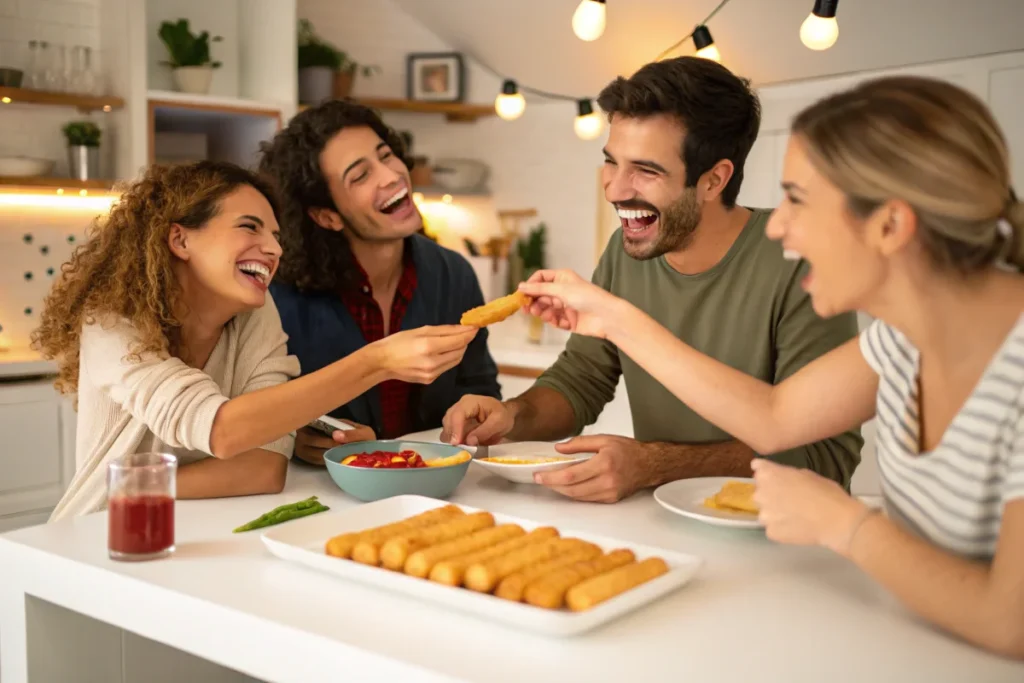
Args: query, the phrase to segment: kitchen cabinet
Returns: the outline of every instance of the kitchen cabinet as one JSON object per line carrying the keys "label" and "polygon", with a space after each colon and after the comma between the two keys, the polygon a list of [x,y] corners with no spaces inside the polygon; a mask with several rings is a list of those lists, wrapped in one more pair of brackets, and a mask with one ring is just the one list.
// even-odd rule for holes
{"label": "kitchen cabinet", "polygon": [[0,454],[0,532],[44,522],[70,482],[74,469],[75,412],[70,402],[55,391],[49,378],[2,382],[0,386],[0,434],[5,439]]}

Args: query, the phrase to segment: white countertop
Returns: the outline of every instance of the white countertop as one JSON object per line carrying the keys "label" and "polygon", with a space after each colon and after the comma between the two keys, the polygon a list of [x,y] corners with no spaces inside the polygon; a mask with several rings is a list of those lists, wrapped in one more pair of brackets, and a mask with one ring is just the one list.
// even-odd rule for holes
{"label": "white countertop", "polygon": [[5,379],[56,374],[57,370],[56,362],[44,360],[39,353],[28,347],[11,347],[0,349],[0,379]]}
{"label": "white countertop", "polygon": [[106,513],[0,535],[1,591],[19,590],[264,680],[303,683],[340,679],[396,681],[617,681],[635,680],[826,681],[1024,681],[1024,665],[993,656],[934,630],[912,616],[850,564],[825,551],[770,543],[761,532],[714,527],[668,513],[646,491],[616,505],[576,503],[537,486],[512,484],[472,466],[451,501],[702,556],[706,563],[695,580],[672,595],[591,633],[568,639],[544,638],[295,566],[269,555],[256,533],[235,536],[230,529],[278,505],[316,494],[336,511],[359,503],[336,488],[325,471],[293,463],[285,492],[279,495],[177,503],[177,552],[170,559],[138,564],[111,562],[106,555]]}

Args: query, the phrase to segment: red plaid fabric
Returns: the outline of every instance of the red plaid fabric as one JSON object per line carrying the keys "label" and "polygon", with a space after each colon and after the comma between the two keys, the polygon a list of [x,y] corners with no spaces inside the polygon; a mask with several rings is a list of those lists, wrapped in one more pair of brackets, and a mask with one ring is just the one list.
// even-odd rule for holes
{"label": "red plaid fabric", "polygon": [[[414,385],[398,380],[388,380],[378,386],[381,406],[382,433],[377,434],[378,438],[389,439],[408,433],[412,423],[413,395]],[[343,303],[359,326],[367,344],[384,338],[383,313],[374,298],[372,288],[365,270],[357,264],[358,272],[357,285],[342,294]],[[389,332],[393,333],[401,329],[401,322],[416,288],[417,276],[414,262],[406,249],[402,272],[391,308]]]}

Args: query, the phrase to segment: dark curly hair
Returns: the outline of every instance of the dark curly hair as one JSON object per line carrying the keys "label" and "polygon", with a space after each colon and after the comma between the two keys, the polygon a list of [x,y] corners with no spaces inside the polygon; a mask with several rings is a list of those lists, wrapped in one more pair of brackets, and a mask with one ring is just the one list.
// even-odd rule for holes
{"label": "dark curly hair", "polygon": [[139,340],[130,350],[129,361],[148,353],[185,359],[180,335],[181,323],[177,316],[180,288],[172,267],[175,258],[167,245],[172,224],[199,230],[220,212],[221,201],[239,187],[249,185],[265,196],[276,216],[278,207],[272,186],[255,174],[228,162],[203,161],[188,164],[150,167],[142,179],[126,187],[108,214],[95,219],[86,241],[62,267],[62,272],[46,299],[40,325],[32,334],[32,344],[45,358],[58,360],[56,386],[62,393],[75,394],[78,387],[82,325],[111,317],[126,319],[138,333]]}
{"label": "dark curly hair", "polygon": [[743,179],[745,162],[760,129],[761,107],[757,94],[751,89],[749,80],[739,77],[717,62],[694,56],[685,56],[647,64],[628,78],[618,77],[599,94],[598,105],[610,116],[617,114],[631,118],[642,118],[659,114],[675,116],[685,131],[681,155],[686,167],[685,186],[694,187],[699,178],[722,159],[729,159],[734,165],[733,175],[721,194],[722,203],[729,209],[735,205]]}
{"label": "dark curly hair", "polygon": [[321,228],[309,215],[309,209],[326,208],[337,211],[319,162],[320,155],[325,146],[338,132],[347,127],[368,126],[388,145],[396,156],[411,170],[412,164],[400,135],[385,124],[375,110],[351,100],[331,100],[299,113],[270,141],[261,144],[260,173],[269,178],[276,187],[282,204],[281,227],[281,241],[284,252],[275,279],[294,286],[301,292],[339,292],[351,285],[356,272],[353,256],[346,236],[342,233]]}

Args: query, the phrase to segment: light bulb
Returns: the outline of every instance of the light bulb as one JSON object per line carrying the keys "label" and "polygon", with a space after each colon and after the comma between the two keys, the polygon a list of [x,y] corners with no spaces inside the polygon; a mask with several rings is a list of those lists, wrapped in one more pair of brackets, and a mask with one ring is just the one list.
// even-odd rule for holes
{"label": "light bulb", "polygon": [[601,133],[603,129],[603,122],[599,114],[594,111],[590,100],[584,99],[577,102],[578,114],[574,121],[574,129],[576,134],[580,139],[587,140],[592,140],[598,137]]}
{"label": "light bulb", "polygon": [[800,28],[800,39],[806,47],[815,50],[825,50],[834,45],[837,40],[839,32],[838,24],[835,16],[838,0],[815,0],[814,8],[802,24]]}
{"label": "light bulb", "polygon": [[515,82],[511,80],[506,80],[503,84],[501,93],[496,97],[495,104],[495,109],[498,116],[505,120],[510,121],[518,118],[523,114],[526,105],[525,100],[519,92]]}
{"label": "light bulb", "polygon": [[696,56],[719,62],[721,62],[721,56],[708,28],[704,25],[698,25],[694,30],[692,34],[693,39],[696,49]]}
{"label": "light bulb", "polygon": [[572,17],[572,28],[577,37],[585,41],[594,41],[602,35],[606,26],[606,7],[605,0],[581,0]]}

